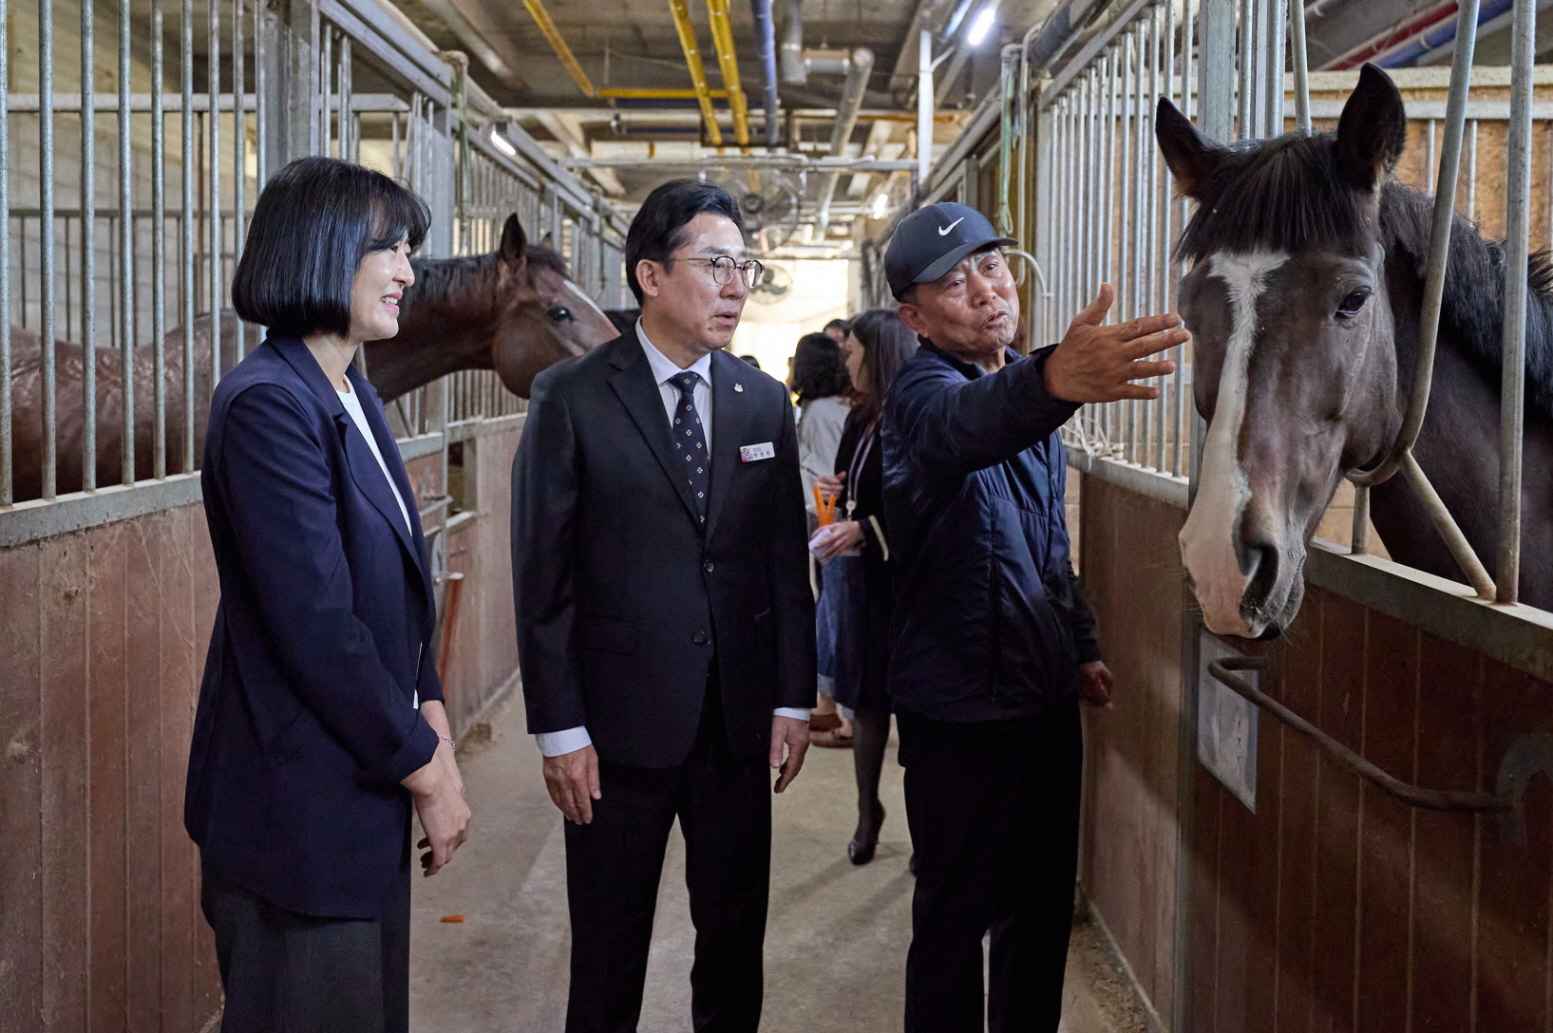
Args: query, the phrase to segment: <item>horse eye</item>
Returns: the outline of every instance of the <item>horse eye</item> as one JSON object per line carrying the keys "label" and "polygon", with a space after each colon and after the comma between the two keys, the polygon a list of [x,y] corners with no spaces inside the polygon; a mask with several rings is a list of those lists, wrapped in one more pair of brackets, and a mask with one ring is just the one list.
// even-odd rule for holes
{"label": "horse eye", "polygon": [[1349,293],[1339,305],[1338,312],[1339,317],[1352,317],[1360,311],[1368,300],[1371,294],[1370,289],[1358,289]]}
{"label": "horse eye", "polygon": [[549,318],[554,322],[558,322],[572,321],[574,317],[568,308],[559,304],[555,304],[550,306],[547,312]]}

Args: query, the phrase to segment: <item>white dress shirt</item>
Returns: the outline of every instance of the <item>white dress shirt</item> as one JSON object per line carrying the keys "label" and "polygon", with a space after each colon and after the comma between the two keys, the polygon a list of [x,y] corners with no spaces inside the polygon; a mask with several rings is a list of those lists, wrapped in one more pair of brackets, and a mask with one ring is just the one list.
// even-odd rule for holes
{"label": "white dress shirt", "polygon": [[[680,389],[671,381],[673,377],[687,371],[696,373],[699,379],[693,391],[693,403],[702,425],[709,455],[712,448],[711,354],[705,354],[684,370],[666,356],[652,343],[640,319],[636,323],[636,333],[659,389],[664,406],[666,423],[670,426],[681,399]],[[550,757],[578,751],[593,743],[584,725],[563,730],[535,734],[538,747],[543,756]],[[810,715],[809,708],[783,708],[774,709],[774,715],[807,721]]]}

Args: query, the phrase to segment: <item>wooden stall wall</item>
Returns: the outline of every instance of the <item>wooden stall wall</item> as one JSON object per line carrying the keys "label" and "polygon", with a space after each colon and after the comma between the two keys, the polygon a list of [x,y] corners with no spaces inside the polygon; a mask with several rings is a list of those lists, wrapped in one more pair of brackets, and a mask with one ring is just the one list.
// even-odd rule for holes
{"label": "wooden stall wall", "polygon": [[[124,1030],[199,1033],[216,1017],[221,998],[211,938],[200,910],[197,854],[182,825],[182,806],[193,714],[219,592],[203,509],[198,503],[0,551],[0,731],[5,743],[0,758],[0,841],[6,844],[6,876],[0,880],[0,1033],[101,1033]],[[509,685],[516,667],[507,540],[510,464],[518,433],[509,420],[504,431],[480,438],[481,508],[455,537],[453,569],[465,571],[464,610],[448,689],[456,724]],[[418,497],[441,493],[440,455],[409,463]]]}
{"label": "wooden stall wall", "polygon": [[[1547,1031],[1553,987],[1553,785],[1534,779],[1525,801],[1526,846],[1509,843],[1495,819],[1409,809],[1323,758],[1314,744],[1262,716],[1255,814],[1197,765],[1191,936],[1191,1029],[1203,1033],[1428,1030],[1493,1033]],[[1431,787],[1493,791],[1498,766],[1509,745],[1521,735],[1553,731],[1553,686],[1321,589],[1312,590],[1287,641],[1258,648],[1273,661],[1263,687],[1349,747],[1405,780]]]}
{"label": "wooden stall wall", "polygon": [[[1099,616],[1106,656],[1118,679],[1116,710],[1086,712],[1086,770],[1081,889],[1156,1013],[1167,1024],[1172,1013],[1177,843],[1177,764],[1190,763],[1195,813],[1187,926],[1190,955],[1186,1033],[1403,1033],[1547,1033],[1553,1018],[1553,784],[1534,778],[1525,802],[1526,846],[1504,839],[1497,819],[1409,809],[1323,758],[1318,747],[1263,713],[1259,720],[1256,810],[1249,810],[1192,757],[1179,758],[1177,721],[1180,699],[1180,569],[1175,540],[1185,513],[1089,476],[1083,479],[1084,582]],[[1509,743],[1524,735],[1553,732],[1553,686],[1321,588],[1311,588],[1297,623],[1280,643],[1229,643],[1237,650],[1269,657],[1264,689],[1359,753],[1406,781],[1435,788],[1491,790]]]}
{"label": "wooden stall wall", "polygon": [[6,876],[0,880],[0,1029],[21,1033],[100,1033],[105,1030],[200,1031],[219,1008],[220,992],[209,931],[199,911],[197,854],[182,824],[183,790],[194,707],[219,588],[202,509],[196,504],[0,552],[0,727],[3,731],[5,792],[0,794],[0,840],[6,844]]}
{"label": "wooden stall wall", "polygon": [[1070,474],[1070,479],[1082,481],[1083,579],[1086,594],[1097,612],[1104,655],[1117,680],[1114,710],[1085,712],[1086,755],[1080,885],[1093,913],[1102,921],[1153,1009],[1168,1020],[1172,1001],[1176,876],[1177,725],[1181,696],[1181,568],[1176,540],[1185,512],[1098,479]]}

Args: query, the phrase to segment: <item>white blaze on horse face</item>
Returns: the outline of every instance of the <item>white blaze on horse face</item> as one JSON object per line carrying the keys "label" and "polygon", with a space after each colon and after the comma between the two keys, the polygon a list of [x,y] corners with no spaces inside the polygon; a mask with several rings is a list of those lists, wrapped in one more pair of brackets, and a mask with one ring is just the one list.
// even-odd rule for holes
{"label": "white blaze on horse face", "polygon": [[1216,253],[1208,259],[1207,274],[1224,282],[1228,297],[1231,331],[1224,356],[1213,417],[1205,442],[1196,500],[1179,538],[1184,562],[1192,578],[1207,627],[1216,634],[1252,635],[1240,606],[1251,579],[1241,568],[1238,536],[1241,519],[1250,496],[1249,483],[1240,462],[1239,443],[1246,414],[1250,358],[1257,336],[1257,303],[1268,275],[1289,259],[1286,252]]}
{"label": "white blaze on horse face", "polygon": [[564,287],[569,291],[579,300],[602,319],[608,320],[608,317],[592,298],[578,287],[575,282],[568,280],[564,282]]}

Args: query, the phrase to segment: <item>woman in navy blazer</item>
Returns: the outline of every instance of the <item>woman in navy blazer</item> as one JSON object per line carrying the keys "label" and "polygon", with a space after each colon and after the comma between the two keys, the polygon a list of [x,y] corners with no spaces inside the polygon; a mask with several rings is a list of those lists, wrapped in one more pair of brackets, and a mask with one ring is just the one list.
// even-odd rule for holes
{"label": "woman in navy blazer", "polygon": [[239,316],[270,329],[266,341],[219,381],[212,403],[202,474],[203,497],[222,590],[194,724],[184,821],[202,856],[202,903],[214,935],[226,998],[222,1033],[407,1030],[408,1020],[409,867],[412,807],[422,821],[425,874],[440,871],[463,841],[469,821],[431,646],[435,612],[426,548],[412,490],[378,398],[350,361],[361,342],[395,336],[400,302],[414,279],[407,257],[427,233],[425,204],[385,176],[341,161],[310,157],[291,163],[270,181],[259,200],[231,292]]}

